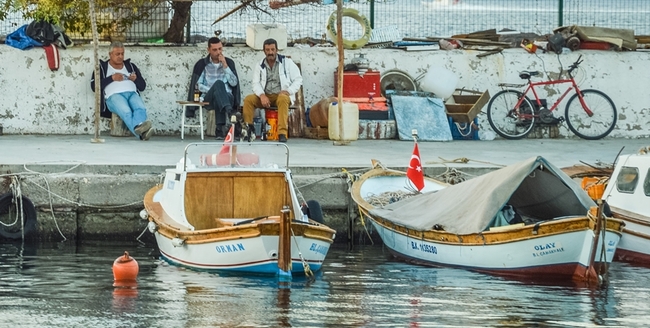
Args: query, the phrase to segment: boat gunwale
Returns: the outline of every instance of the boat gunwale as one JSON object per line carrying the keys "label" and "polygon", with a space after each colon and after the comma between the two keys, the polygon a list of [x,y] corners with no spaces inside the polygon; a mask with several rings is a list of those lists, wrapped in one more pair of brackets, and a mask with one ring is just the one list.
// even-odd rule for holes
{"label": "boat gunwale", "polygon": [[[416,239],[429,242],[442,244],[464,246],[485,246],[505,244],[573,232],[595,229],[595,221],[586,216],[545,221],[532,225],[518,226],[506,231],[487,231],[476,233],[460,235],[448,232],[433,230],[418,230],[410,229],[387,220],[373,216],[364,211],[364,214],[371,220],[385,228],[405,236]],[[611,218],[607,218],[607,231],[621,236],[623,231],[624,224],[622,220]],[[527,233],[526,236],[515,238],[508,238],[508,236]],[[562,229],[558,228],[553,228],[558,225],[563,225],[568,227]],[[534,232],[537,226],[537,233]]]}
{"label": "boat gunwale", "polygon": [[[187,244],[198,244],[258,237],[262,235],[276,235],[274,234],[264,233],[265,226],[272,225],[279,231],[279,216],[270,216],[259,222],[253,222],[236,226],[228,226],[208,229],[196,230],[190,230],[187,228],[177,226],[164,219],[165,213],[164,209],[160,206],[162,213],[158,213],[153,207],[154,204],[161,204],[152,200],[154,196],[164,185],[158,184],[150,189],[145,195],[144,204],[149,217],[149,221],[153,222],[158,225],[158,232],[165,237],[169,239],[184,237]],[[332,244],[336,231],[323,224],[317,222],[310,219],[308,223],[306,222],[293,221],[291,225],[293,231],[302,231],[298,236],[319,240]],[[242,235],[242,232],[250,229],[251,231]],[[227,236],[214,236],[214,235],[230,234]],[[243,221],[250,218],[242,218]],[[269,222],[270,219],[275,222]],[[241,232],[236,234],[232,232]]]}

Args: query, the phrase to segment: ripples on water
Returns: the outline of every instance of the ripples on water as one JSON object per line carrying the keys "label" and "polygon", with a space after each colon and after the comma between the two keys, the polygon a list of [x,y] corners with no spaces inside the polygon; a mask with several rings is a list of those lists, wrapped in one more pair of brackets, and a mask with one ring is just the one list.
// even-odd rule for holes
{"label": "ripples on water", "polygon": [[[457,269],[421,267],[394,261],[387,256],[381,246],[359,246],[350,251],[343,246],[334,246],[323,269],[313,283],[297,277],[289,285],[279,284],[275,278],[246,278],[191,271],[169,265],[157,259],[157,251],[153,245],[143,247],[136,244],[96,243],[87,242],[80,244],[49,244],[36,246],[22,246],[18,244],[0,244],[0,327],[335,327],[342,326],[365,327],[473,327],[496,326],[588,327],[601,325],[627,327],[645,325],[650,319],[650,269],[615,263],[610,268],[610,284],[600,288],[531,284]],[[137,290],[112,287],[112,262],[127,249],[140,265]]]}

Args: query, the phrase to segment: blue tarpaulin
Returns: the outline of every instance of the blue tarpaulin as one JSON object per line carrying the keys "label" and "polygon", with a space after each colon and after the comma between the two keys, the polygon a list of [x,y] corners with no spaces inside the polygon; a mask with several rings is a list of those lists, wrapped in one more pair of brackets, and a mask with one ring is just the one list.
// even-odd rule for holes
{"label": "blue tarpaulin", "polygon": [[418,140],[423,141],[453,141],[445,110],[443,99],[430,97],[406,96],[399,96],[393,95],[391,101],[397,126],[398,136],[400,140],[413,140],[412,135],[412,130],[416,128],[418,135]]}

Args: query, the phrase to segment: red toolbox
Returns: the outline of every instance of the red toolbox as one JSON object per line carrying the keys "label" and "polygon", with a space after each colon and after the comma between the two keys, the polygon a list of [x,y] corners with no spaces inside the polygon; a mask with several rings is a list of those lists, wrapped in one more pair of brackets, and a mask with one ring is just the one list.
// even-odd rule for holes
{"label": "red toolbox", "polygon": [[[369,70],[364,74],[360,74],[356,71],[345,71],[343,79],[343,97],[358,97],[369,98],[371,92],[377,97],[381,96],[380,73],[379,71]],[[338,73],[334,71],[334,95],[338,97]]]}

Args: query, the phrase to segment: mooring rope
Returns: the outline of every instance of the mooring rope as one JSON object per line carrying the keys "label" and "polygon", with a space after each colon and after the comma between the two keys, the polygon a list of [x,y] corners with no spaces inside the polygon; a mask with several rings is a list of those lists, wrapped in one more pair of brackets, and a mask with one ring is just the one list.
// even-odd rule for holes
{"label": "mooring rope", "polygon": [[298,250],[298,254],[303,265],[303,269],[307,277],[311,278],[315,277],[309,265],[304,258],[301,251],[297,241],[296,238],[295,234],[292,228],[291,227],[291,232],[294,242],[295,245]]}
{"label": "mooring rope", "polygon": [[[349,171],[344,168],[342,170],[347,176],[348,192],[351,196],[352,191],[352,187],[353,183],[359,179],[362,174],[360,173],[353,174]],[[359,218],[362,226],[371,243],[371,245],[374,245],[374,241],[373,241],[370,233],[368,230],[361,207],[357,204],[357,210],[359,213]],[[352,200],[350,199],[350,201],[354,201]]]}

